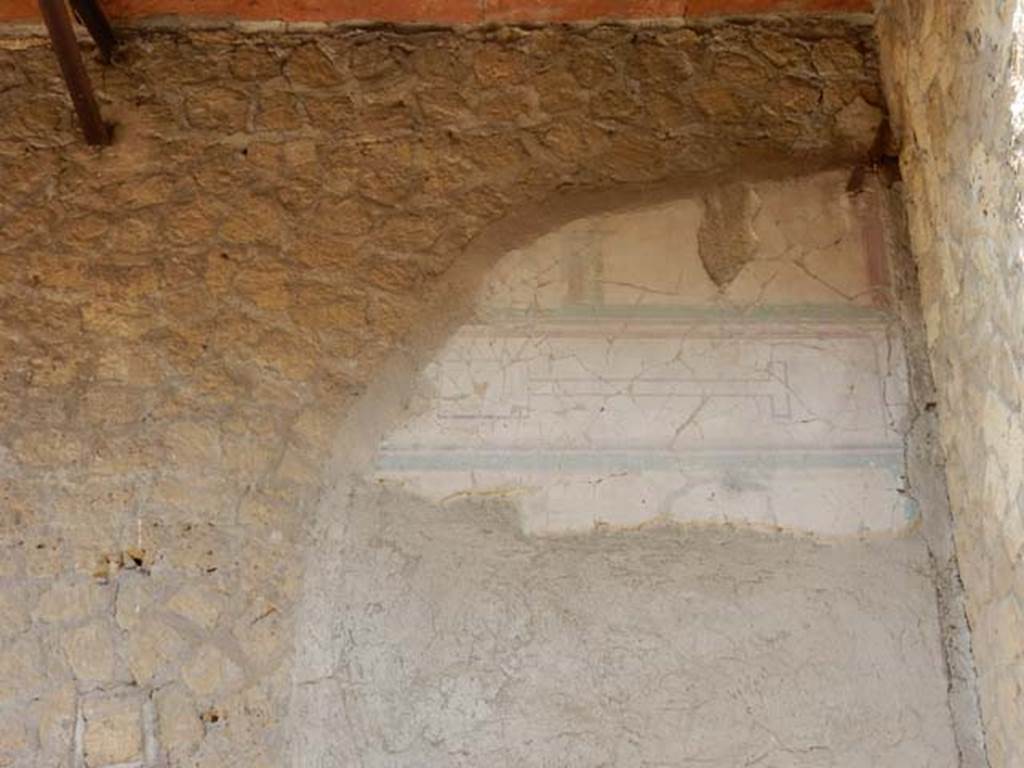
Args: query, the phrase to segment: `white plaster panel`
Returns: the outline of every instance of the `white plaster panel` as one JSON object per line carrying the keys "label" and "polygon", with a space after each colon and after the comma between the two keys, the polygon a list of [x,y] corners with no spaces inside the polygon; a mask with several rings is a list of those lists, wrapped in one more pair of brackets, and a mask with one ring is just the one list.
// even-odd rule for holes
{"label": "white plaster panel", "polygon": [[899,530],[914,517],[903,486],[903,436],[907,396],[904,354],[887,309],[884,261],[866,249],[861,218],[852,210],[836,175],[825,175],[798,182],[762,184],[752,190],[759,206],[744,225],[755,252],[728,286],[715,286],[703,266],[697,242],[704,209],[700,200],[685,200],[644,210],[579,221],[505,257],[482,290],[477,321],[458,330],[423,371],[409,420],[386,437],[377,460],[380,476],[437,502],[472,495],[503,495],[517,501],[526,531],[555,534],[609,525],[633,526],[656,520],[727,522],[786,527],[833,536]]}

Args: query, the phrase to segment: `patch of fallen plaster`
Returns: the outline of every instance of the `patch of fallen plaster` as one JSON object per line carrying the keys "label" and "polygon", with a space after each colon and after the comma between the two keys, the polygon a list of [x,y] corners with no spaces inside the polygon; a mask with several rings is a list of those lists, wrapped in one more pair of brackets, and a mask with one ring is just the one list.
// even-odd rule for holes
{"label": "patch of fallen plaster", "polygon": [[635,526],[657,521],[737,523],[781,527],[827,535],[848,535],[902,530],[914,516],[904,489],[903,454],[907,391],[902,345],[888,305],[887,267],[865,245],[863,222],[844,192],[844,175],[831,173],[792,181],[727,186],[717,193],[573,222],[502,258],[485,281],[474,320],[457,330],[420,374],[407,419],[385,437],[377,457],[377,477],[441,504],[468,496],[506,496],[518,506],[525,531],[560,534],[606,526]]}
{"label": "patch of fallen plaster", "polygon": [[748,184],[736,183],[716,188],[704,197],[704,214],[698,233],[698,243],[700,259],[712,281],[720,288],[728,286],[757,254],[757,238],[752,225],[759,201],[755,192]]}

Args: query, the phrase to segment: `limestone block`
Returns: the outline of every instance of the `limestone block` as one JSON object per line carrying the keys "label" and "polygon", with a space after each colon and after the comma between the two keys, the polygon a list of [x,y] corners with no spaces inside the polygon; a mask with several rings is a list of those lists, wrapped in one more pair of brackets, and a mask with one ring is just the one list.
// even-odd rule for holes
{"label": "limestone block", "polygon": [[860,149],[865,152],[871,148],[873,141],[866,140],[866,136],[873,136],[877,131],[883,117],[882,111],[876,106],[869,104],[862,98],[858,96],[855,100],[843,107],[836,115],[836,122],[837,130],[845,139],[858,144]]}
{"label": "limestone block", "polygon": [[67,554],[60,541],[53,541],[51,537],[42,537],[32,542],[25,550],[25,574],[31,578],[56,581],[67,564],[66,560]]}
{"label": "limestone block", "polygon": [[197,92],[186,101],[186,113],[191,124],[199,128],[214,128],[232,131],[241,131],[245,129],[249,115],[250,103],[247,94],[234,88],[221,86]]}
{"label": "limestone block", "polygon": [[273,78],[281,73],[281,64],[275,51],[268,50],[257,47],[242,48],[234,53],[229,63],[232,75],[241,80],[250,80],[261,81]]}
{"label": "limestone block", "polygon": [[180,422],[170,426],[164,433],[164,441],[174,461],[181,467],[200,468],[218,464],[220,458],[219,433],[215,426],[194,422]]}
{"label": "limestone block", "polygon": [[121,629],[128,630],[133,629],[142,619],[144,613],[152,603],[154,598],[152,580],[135,574],[123,574],[119,578],[115,608],[115,618]]}
{"label": "limestone block", "polygon": [[839,76],[853,68],[860,66],[861,53],[854,45],[847,41],[834,39],[820,42],[813,47],[811,54],[812,61],[819,73],[827,77],[832,76]]}
{"label": "limestone block", "polygon": [[84,734],[83,741],[85,764],[88,768],[97,768],[113,764],[127,763],[141,759],[143,745],[141,715],[141,702],[135,696],[94,696],[86,699],[83,703]]}
{"label": "limestone block", "polygon": [[32,611],[33,618],[45,622],[65,622],[76,621],[101,611],[108,603],[110,590],[92,580],[58,580],[38,600]]}
{"label": "limestone block", "polygon": [[50,429],[42,429],[29,432],[16,438],[13,447],[18,461],[30,465],[65,465],[77,462],[80,458],[82,447],[79,439],[74,435]]}
{"label": "limestone block", "polygon": [[159,743],[174,757],[190,754],[203,737],[203,728],[199,713],[191,697],[181,685],[170,685],[159,690],[155,696],[158,720]]}
{"label": "limestone block", "polygon": [[75,726],[77,694],[73,682],[69,680],[65,683],[58,685],[50,684],[47,689],[31,707],[32,714],[37,726],[38,742],[42,749],[43,760],[51,760],[57,765],[70,753]]}
{"label": "limestone block", "polygon": [[192,583],[186,586],[175,593],[166,603],[167,609],[188,619],[204,629],[209,630],[215,625],[218,617],[225,606],[226,600],[224,595],[202,585]]}
{"label": "limestone block", "polygon": [[[1024,606],[1022,606],[1020,597],[1014,594],[1009,594],[994,605],[991,613],[983,627],[990,635],[989,641],[993,647],[991,653],[995,663],[1010,671],[1022,660],[1021,639],[1024,635]],[[999,675],[1008,682],[1012,679],[1012,673]],[[1005,698],[1006,694],[999,694]]]}
{"label": "limestone block", "polygon": [[29,625],[29,614],[24,595],[20,590],[8,589],[0,592],[0,640],[19,634]]}
{"label": "limestone block", "polygon": [[8,702],[15,698],[29,697],[37,694],[46,683],[46,679],[38,640],[31,636],[22,636],[0,649],[0,702]]}
{"label": "limestone block", "polygon": [[205,644],[199,648],[188,662],[182,667],[182,680],[197,696],[207,697],[238,686],[243,680],[243,670],[219,648],[210,644]]}
{"label": "limestone block", "polygon": [[258,660],[262,665],[270,665],[278,659],[288,643],[283,630],[283,618],[277,607],[268,600],[257,600],[254,604],[235,625],[233,633],[247,657]]}
{"label": "limestone block", "polygon": [[31,738],[28,728],[21,718],[10,712],[4,711],[0,719],[0,765],[16,765],[30,753]]}
{"label": "limestone block", "polygon": [[295,49],[290,55],[285,66],[285,71],[290,81],[296,84],[313,88],[329,86],[339,81],[339,75],[332,62],[323,51],[316,44],[308,44]]}
{"label": "limestone block", "polygon": [[115,672],[114,636],[108,624],[104,621],[95,621],[62,634],[61,643],[68,662],[78,680],[89,682],[108,682],[113,680]]}
{"label": "limestone block", "polygon": [[289,304],[288,280],[289,276],[287,270],[280,267],[271,267],[263,270],[249,269],[241,271],[235,279],[235,286],[244,296],[258,307],[267,310],[281,310],[287,308]]}
{"label": "limestone block", "polygon": [[239,206],[226,220],[220,230],[221,236],[231,243],[248,244],[261,242],[270,243],[278,242],[284,230],[285,222],[279,208],[272,201],[261,199],[252,199]]}
{"label": "limestone block", "polygon": [[164,679],[176,661],[185,655],[189,647],[188,642],[170,625],[155,617],[149,617],[144,621],[138,622],[129,632],[126,645],[128,666],[134,680],[140,685],[146,685],[156,680]]}

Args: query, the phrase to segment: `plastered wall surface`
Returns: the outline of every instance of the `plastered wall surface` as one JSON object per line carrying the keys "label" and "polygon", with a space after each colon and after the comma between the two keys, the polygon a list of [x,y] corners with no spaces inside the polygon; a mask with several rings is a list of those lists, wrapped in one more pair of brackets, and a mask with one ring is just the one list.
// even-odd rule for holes
{"label": "plastered wall surface", "polygon": [[949,490],[978,671],[981,702],[991,764],[998,767],[1024,765],[1024,548],[1024,505],[1021,494],[1024,429],[1021,414],[1021,355],[1024,350],[1024,285],[1022,281],[1020,149],[1021,17],[1020,3],[915,3],[892,0],[881,5],[879,25],[885,80],[898,134],[913,248],[918,264],[930,353],[939,395],[937,405],[948,470]]}
{"label": "plastered wall surface", "polygon": [[[357,30],[318,35],[148,34],[131,38],[121,65],[92,73],[106,114],[118,124],[116,145],[100,153],[81,146],[51,52],[39,39],[6,36],[0,43],[0,530],[0,762],[6,766],[278,766],[285,759],[294,639],[311,630],[295,623],[304,572],[324,555],[320,538],[307,534],[313,511],[340,470],[325,467],[341,420],[398,342],[433,317],[445,277],[468,244],[508,215],[535,205],[539,222],[551,198],[575,188],[616,189],[741,166],[748,175],[766,157],[787,156],[803,168],[860,157],[872,141],[881,112],[870,28],[856,19],[769,21],[696,26],[401,33]],[[920,705],[935,726],[930,700]]]}
{"label": "plastered wall surface", "polygon": [[[966,766],[951,704],[930,546],[918,527],[892,515],[893,499],[911,491],[876,486],[875,468],[892,484],[891,468],[858,460],[862,432],[895,427],[884,405],[884,349],[898,368],[899,333],[887,281],[868,279],[866,250],[855,209],[867,214],[879,203],[874,189],[853,201],[843,192],[847,172],[745,186],[760,202],[751,221],[758,248],[722,292],[699,259],[700,219],[708,216],[722,185],[660,204],[583,217],[503,254],[483,278],[473,308],[437,346],[383,371],[347,416],[339,436],[334,477],[315,517],[320,556],[305,571],[289,725],[291,765],[446,766],[732,766],[750,764],[805,766]],[[799,375],[792,376],[793,411],[830,405],[835,409],[776,421],[767,350],[784,357],[796,349],[812,355],[820,386],[801,402]],[[638,385],[600,400],[571,398],[614,380],[622,365],[640,382],[703,384],[661,400],[656,421]],[[517,400],[523,380],[579,384],[552,405],[549,386]],[[727,459],[768,435],[778,444],[750,450],[777,466]],[[822,422],[832,430],[814,434],[817,461],[789,445]],[[664,465],[663,431],[683,433],[677,465]],[[888,381],[897,424],[907,427],[898,383]],[[674,333],[636,338],[637,328],[661,328],[675,320]],[[657,291],[672,265],[688,276]],[[605,344],[590,351],[582,319]],[[742,280],[747,267],[758,273],[773,288]],[[495,371],[493,352],[518,350]],[[566,314],[566,291],[584,300]],[[631,265],[628,285],[614,269]],[[697,343],[700,360],[679,344]]]}
{"label": "plastered wall surface", "polygon": [[328,498],[323,559],[311,569],[291,726],[293,766],[551,766],[734,766],[748,763],[791,766],[955,768],[959,764],[951,726],[927,552],[918,538],[829,544],[784,535],[715,528],[668,528],[548,538],[522,535],[511,506],[483,496],[436,506],[385,487],[353,481]]}
{"label": "plastered wall surface", "polygon": [[553,533],[662,521],[743,523],[830,535],[896,532],[913,523],[917,513],[907,493],[903,460],[908,394],[901,330],[895,317],[876,195],[850,196],[846,191],[848,170],[780,182],[738,183],[650,208],[576,221],[503,258],[484,283],[475,322],[461,327],[427,367],[410,410],[416,414],[386,437],[378,462],[379,475],[436,501],[479,495],[502,495],[519,507],[525,531]]}

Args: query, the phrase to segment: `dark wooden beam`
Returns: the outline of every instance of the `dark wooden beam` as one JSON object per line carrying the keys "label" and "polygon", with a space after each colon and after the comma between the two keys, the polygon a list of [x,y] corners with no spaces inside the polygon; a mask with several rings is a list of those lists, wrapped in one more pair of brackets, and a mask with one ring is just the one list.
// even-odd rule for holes
{"label": "dark wooden beam", "polygon": [[106,16],[96,0],[70,0],[72,8],[77,18],[88,30],[91,36],[99,48],[103,62],[109,65],[117,45],[117,40]]}
{"label": "dark wooden beam", "polygon": [[84,63],[65,0],[38,0],[40,10],[49,33],[59,65],[76,111],[86,142],[93,145],[106,145],[110,143],[110,130],[102,119]]}

